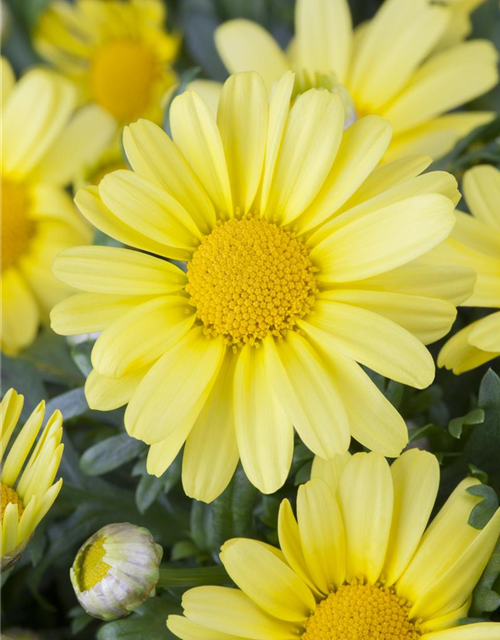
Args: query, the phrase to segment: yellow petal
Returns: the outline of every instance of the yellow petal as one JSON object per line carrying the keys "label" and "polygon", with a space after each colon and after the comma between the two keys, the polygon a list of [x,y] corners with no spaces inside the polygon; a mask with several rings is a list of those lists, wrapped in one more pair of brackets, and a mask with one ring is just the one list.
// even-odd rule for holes
{"label": "yellow petal", "polygon": [[498,55],[492,43],[488,41],[474,40],[463,43],[432,56],[413,77],[409,84],[388,108],[383,110],[381,114],[391,122],[395,132],[406,131],[450,110],[466,103],[491,89],[498,81],[498,73],[496,68]]}
{"label": "yellow petal", "polygon": [[296,58],[300,66],[312,72],[317,72],[328,74],[334,72],[339,82],[344,83],[350,59],[352,38],[352,23],[349,6],[346,0],[340,0],[334,3],[327,0],[298,0],[295,11],[296,39]]}
{"label": "yellow petal", "polygon": [[149,474],[161,477],[170,466],[179,453],[191,431],[193,424],[193,419],[189,416],[180,424],[164,439],[150,446],[147,458],[147,470]]}
{"label": "yellow petal", "polygon": [[122,295],[159,295],[179,291],[186,283],[186,276],[179,268],[168,262],[143,253],[123,248],[90,246],[91,247],[77,247],[64,251],[58,256],[53,269],[56,276],[68,285],[89,292]]}
{"label": "yellow petal", "polygon": [[318,194],[298,222],[303,231],[308,231],[330,218],[356,191],[378,164],[390,142],[392,133],[389,123],[376,116],[369,116],[359,120],[344,132],[341,144],[335,161]]}
{"label": "yellow petal", "polygon": [[429,453],[413,449],[406,452],[392,464],[391,468],[394,490],[394,506],[389,544],[384,569],[385,583],[390,586],[397,581],[412,558],[425,530],[433,508],[439,486],[439,465],[437,459]]}
{"label": "yellow petal", "polygon": [[290,421],[271,387],[269,376],[270,374],[266,367],[264,349],[259,349],[246,345],[241,349],[236,366],[234,385],[235,423],[239,453],[243,467],[250,481],[262,492],[267,494],[276,492],[285,482],[291,464],[293,452],[293,429]]}
{"label": "yellow petal", "polygon": [[19,474],[30,452],[42,424],[45,408],[45,402],[41,401],[30,416],[15,440],[3,464],[1,474],[1,481],[11,487],[15,486]]}
{"label": "yellow petal", "polygon": [[465,173],[463,185],[464,191],[468,206],[475,217],[491,227],[498,229],[500,226],[500,170],[488,165],[474,167]]}
{"label": "yellow petal", "polygon": [[500,351],[498,352],[483,351],[471,345],[469,341],[470,332],[473,330],[477,323],[472,323],[459,331],[448,340],[442,348],[439,354],[437,363],[439,367],[444,367],[452,371],[456,374],[460,374],[476,368],[500,355]]}
{"label": "yellow petal", "polygon": [[92,365],[102,375],[115,378],[124,376],[155,361],[188,332],[193,325],[195,319],[193,307],[188,306],[186,298],[179,296],[166,296],[153,299],[131,310],[112,323],[99,337],[92,351]]}
{"label": "yellow petal", "polygon": [[479,622],[481,623],[469,624],[460,626],[450,629],[435,632],[423,635],[421,640],[472,640],[500,640],[500,623]]}
{"label": "yellow petal", "polygon": [[123,142],[128,161],[136,173],[166,190],[190,215],[202,233],[208,233],[214,227],[216,218],[213,204],[178,148],[159,126],[149,121],[142,119],[124,128]]}
{"label": "yellow petal", "polygon": [[186,159],[215,206],[217,213],[233,214],[233,208],[229,176],[220,134],[214,119],[207,105],[199,95],[192,91],[185,92],[173,101],[170,113],[170,120],[173,139],[176,144]]}
{"label": "yellow petal", "polygon": [[200,232],[188,212],[173,198],[165,191],[146,179],[130,171],[124,170],[119,170],[106,175],[99,185],[99,193],[105,206],[123,222],[136,229],[142,234],[165,245],[191,251],[195,249],[202,237]]}
{"label": "yellow petal", "polygon": [[7,353],[15,353],[32,343],[35,338],[40,320],[39,311],[35,299],[26,282],[17,269],[11,267],[2,273],[1,282],[2,292],[1,296],[2,316],[1,324],[2,334],[1,342],[3,351]]}
{"label": "yellow petal", "polygon": [[463,619],[467,618],[470,607],[472,602],[472,598],[469,598],[461,607],[443,616],[423,621],[420,625],[420,629],[423,634],[441,630],[446,630],[457,625]]}
{"label": "yellow petal", "polygon": [[0,457],[1,460],[8,445],[13,432],[16,426],[24,404],[24,396],[19,394],[12,388],[7,391],[2,399],[0,406],[1,422],[1,434]]}
{"label": "yellow petal", "polygon": [[110,378],[99,374],[96,370],[92,370],[87,378],[85,385],[85,395],[90,408],[96,410],[107,411],[116,409],[128,403],[139,384],[149,369],[148,365],[144,369],[140,369],[133,372],[120,378]]}
{"label": "yellow petal", "polygon": [[[17,504],[12,502],[7,504],[3,516],[1,530],[1,539],[0,558],[2,558],[16,548],[18,544],[18,525],[19,521],[18,508]],[[28,541],[22,541],[25,543]]]}
{"label": "yellow petal", "polygon": [[338,95],[312,89],[299,96],[291,110],[286,124],[280,149],[276,164],[274,178],[266,211],[282,224],[287,224],[293,221],[306,209],[323,185],[333,164],[341,141],[344,122],[344,108]]}
{"label": "yellow petal", "polygon": [[316,478],[320,478],[327,484],[334,495],[336,495],[341,476],[344,469],[352,455],[348,452],[344,454],[335,456],[331,459],[324,459],[318,456],[315,456],[311,471],[311,479]]}
{"label": "yellow petal", "polygon": [[303,622],[312,614],[316,607],[316,602],[310,590],[289,566],[268,549],[266,545],[256,540],[242,539],[234,539],[227,542],[222,546],[220,557],[223,564],[231,578],[240,589],[254,602],[265,611],[278,619],[296,622]]}
{"label": "yellow petal", "polygon": [[500,235],[492,232],[492,227],[473,216],[456,210],[457,221],[452,233],[452,238],[478,252],[487,254],[491,257],[495,258],[500,255]]}
{"label": "yellow petal", "polygon": [[219,104],[217,119],[225,154],[231,186],[234,207],[239,209],[241,214],[246,214],[252,206],[262,176],[267,132],[268,110],[268,98],[266,88],[258,73],[241,73],[230,77],[223,87]]}
{"label": "yellow petal", "polygon": [[256,23],[246,19],[237,19],[227,21],[215,30],[215,41],[217,50],[229,72],[234,73],[246,71],[256,71],[261,75],[268,89],[290,68],[285,55],[271,35],[262,27]]}
{"label": "yellow petal", "polygon": [[421,342],[407,331],[381,315],[355,306],[334,302],[329,299],[329,292],[325,292],[315,305],[315,314],[308,318],[310,324],[329,333],[328,342],[343,354],[389,378],[419,388],[425,388],[432,382],[435,372],[433,359]]}
{"label": "yellow petal", "polygon": [[300,536],[304,557],[308,570],[317,589],[326,595],[342,584],[346,577],[346,538],[341,513],[337,501],[329,487],[321,479],[315,479],[299,487],[297,498],[297,513]]}
{"label": "yellow petal", "polygon": [[277,619],[267,614],[261,609],[249,598],[239,590],[223,587],[204,586],[192,589],[186,592],[183,597],[182,603],[186,617],[196,623],[222,633],[233,635],[237,635],[244,629],[245,637],[251,640],[293,640],[299,637],[299,630],[296,623],[292,623]]}
{"label": "yellow petal", "polygon": [[322,361],[321,358],[307,340],[291,330],[281,342],[270,336],[264,341],[264,349],[266,365],[272,387],[281,405],[285,410],[302,440],[311,451],[326,458],[343,453],[348,449],[350,438],[347,414],[335,380]]}
{"label": "yellow petal", "polygon": [[150,370],[142,380],[127,408],[125,416],[125,425],[129,434],[149,444],[165,439],[181,424],[186,420],[191,419],[193,425],[200,412],[209,394],[220,367],[226,347],[222,339],[208,339],[203,335],[202,328],[198,327],[191,330],[168,351],[161,358]]}
{"label": "yellow petal", "polygon": [[236,359],[231,350],[227,350],[221,369],[210,395],[192,429],[186,442],[183,458],[182,477],[184,491],[189,497],[209,503],[218,497],[228,485],[234,473],[239,459],[234,420],[233,391]]}
{"label": "yellow petal", "polygon": [[0,95],[2,111],[14,87],[16,82],[14,72],[11,65],[7,59],[3,55],[0,59],[0,66],[1,90]]}
{"label": "yellow petal", "polygon": [[453,211],[453,204],[447,197],[437,194],[427,194],[411,197],[379,209],[343,226],[313,248],[310,253],[311,259],[319,268],[318,280],[325,282],[349,282],[375,276],[407,263],[429,251],[448,236],[455,222]]}
{"label": "yellow petal", "polygon": [[363,577],[374,585],[380,577],[384,564],[390,533],[393,508],[393,485],[389,467],[385,459],[379,454],[355,454],[345,467],[339,484],[338,496],[348,542],[347,549],[347,581]]}
{"label": "yellow petal", "polygon": [[223,85],[222,83],[215,81],[203,79],[195,79],[187,85],[187,90],[191,90],[196,92],[204,99],[213,115],[216,118],[221,93]]}
{"label": "yellow petal", "polygon": [[75,202],[82,213],[93,225],[104,233],[127,245],[162,256],[166,256],[180,260],[186,260],[190,258],[192,252],[167,246],[138,232],[134,227],[129,226],[111,212],[103,203],[99,195],[98,188],[93,186],[79,190],[75,198]]}
{"label": "yellow petal", "polygon": [[239,636],[230,635],[201,626],[182,616],[174,615],[170,615],[167,620],[167,626],[170,631],[182,640],[245,640],[243,637]]}
{"label": "yellow petal", "polygon": [[481,350],[491,352],[500,352],[500,312],[495,312],[486,317],[483,318],[475,323],[468,336],[468,340],[471,345]]}

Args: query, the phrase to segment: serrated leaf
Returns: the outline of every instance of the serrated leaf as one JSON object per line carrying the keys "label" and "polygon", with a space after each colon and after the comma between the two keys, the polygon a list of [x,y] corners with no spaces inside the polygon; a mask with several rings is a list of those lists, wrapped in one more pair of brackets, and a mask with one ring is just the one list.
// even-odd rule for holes
{"label": "serrated leaf", "polygon": [[478,408],[469,412],[464,416],[451,420],[448,426],[448,431],[454,438],[459,439],[461,438],[464,426],[475,425],[484,423],[484,410]]}
{"label": "serrated leaf", "polygon": [[474,591],[470,615],[479,616],[484,613],[490,613],[496,610],[500,607],[500,594],[495,591],[494,587],[500,575],[500,539]]}
{"label": "serrated leaf", "polygon": [[145,446],[142,442],[135,439],[126,434],[118,434],[98,443],[87,449],[80,459],[80,468],[86,475],[93,476],[101,475],[109,472],[129,462],[138,456],[143,450]]}
{"label": "serrated leaf", "polygon": [[492,487],[483,484],[479,484],[468,488],[466,493],[483,498],[484,499],[474,507],[467,523],[476,529],[483,529],[492,518],[499,506],[498,496]]}

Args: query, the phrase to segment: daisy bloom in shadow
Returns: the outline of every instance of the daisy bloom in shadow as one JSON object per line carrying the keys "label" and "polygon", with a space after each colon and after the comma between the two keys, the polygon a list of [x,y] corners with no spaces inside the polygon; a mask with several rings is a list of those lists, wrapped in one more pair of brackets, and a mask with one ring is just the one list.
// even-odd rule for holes
{"label": "daisy bloom in shadow", "polygon": [[[391,141],[391,126],[377,115],[361,119],[344,132],[344,107],[338,94],[312,88],[292,102],[295,75],[287,71],[269,102],[266,86],[257,73],[236,74],[225,83],[216,122],[204,100],[193,91],[175,98],[171,110],[172,141],[158,126],[143,120],[125,129],[124,146],[132,170],[109,173],[98,186],[80,190],[75,201],[88,220],[103,232],[136,249],[86,246],[60,253],[53,271],[64,282],[84,291],[57,306],[52,313],[53,330],[64,335],[102,331],[92,351],[93,368],[85,388],[90,407],[106,410],[128,404],[124,419],[128,434],[149,444],[148,471],[161,476],[184,445],[183,484],[188,495],[209,502],[224,491],[240,459],[251,482],[264,493],[273,493],[285,482],[291,463],[295,429],[306,446],[325,459],[347,452],[352,435],[369,448],[395,458],[407,443],[407,428],[401,417],[359,364],[412,387],[426,388],[435,376],[434,362],[426,346],[448,333],[456,315],[455,305],[470,296],[476,275],[469,267],[426,265],[425,254],[447,238],[455,222],[453,211],[458,198],[454,177],[441,171],[420,176],[430,160],[415,156],[376,168]],[[186,262],[185,270],[166,259]]]}
{"label": "daisy bloom in shadow", "polygon": [[1,477],[1,503],[0,526],[1,543],[0,552],[1,570],[7,570],[19,559],[40,521],[45,517],[58,495],[62,485],[62,479],[54,483],[62,455],[64,446],[61,442],[62,436],[62,414],[58,411],[54,412],[47,422],[35,445],[36,439],[44,419],[45,405],[43,400],[34,410],[9,447],[15,429],[23,407],[24,397],[18,394],[13,388],[5,394],[0,406],[1,418],[1,443],[0,458],[2,462]]}
{"label": "daisy bloom in shadow", "polygon": [[[478,275],[473,295],[461,305],[467,307],[479,307],[487,309],[500,309],[500,171],[491,165],[475,166],[464,174],[463,188],[466,201],[471,211],[471,215],[457,211],[457,222],[450,238],[436,253],[436,259],[451,264],[469,266],[475,270]],[[500,356],[500,311],[494,311],[457,332],[444,346],[439,355],[438,364],[459,374],[475,368]]]}
{"label": "daisy bloom in shadow", "polygon": [[281,503],[278,523],[279,549],[257,540],[233,539],[223,544],[220,559],[237,588],[204,586],[188,590],[183,597],[184,617],[175,615],[168,617],[167,627],[182,640],[351,640],[374,638],[381,640],[496,640],[500,639],[500,623],[482,622],[464,625],[459,622],[467,616],[473,591],[492,553],[500,532],[500,509],[481,531],[467,524],[471,511],[482,499],[469,491],[481,483],[474,479],[463,480],[426,530],[439,485],[439,466],[435,456],[413,449],[405,453],[390,467],[381,454],[358,454],[320,463],[313,471],[313,479],[298,489],[296,518],[287,499]]}
{"label": "daisy bloom in shadow", "polygon": [[1,278],[2,331],[1,346],[3,351],[12,354],[29,345],[35,338],[41,321],[47,322],[50,309],[69,293],[70,289],[52,275],[52,263],[60,250],[91,241],[92,232],[64,189],[82,169],[85,164],[93,162],[108,144],[113,132],[113,123],[108,114],[98,107],[90,105],[75,112],[77,102],[75,89],[67,80],[52,72],[40,69],[30,70],[17,84],[8,61],[2,58],[2,110],[1,229],[2,233],[1,256],[2,273]]}
{"label": "daisy bloom in shadow", "polygon": [[[462,24],[460,39],[466,36],[469,10],[464,2],[432,3],[428,0],[386,0],[373,19],[353,30],[348,0],[297,0],[295,12],[296,33],[287,51],[283,51],[270,34],[257,23],[242,18],[223,23],[216,31],[215,40],[218,51],[229,73],[253,70],[259,72],[270,89],[288,68],[296,72],[296,93],[301,93],[311,87],[323,87],[342,96],[348,112],[347,123],[365,115],[377,114],[390,121],[394,131],[393,140],[383,159],[387,161],[413,153],[425,153],[436,159],[451,150],[457,141],[476,127],[492,119],[495,114],[486,112],[450,112],[488,91],[498,83],[497,61],[498,55],[492,43],[486,40],[450,42],[448,32],[459,33],[453,25],[456,20]],[[210,97],[212,103],[216,104],[218,84],[210,81],[196,81],[193,86]]]}

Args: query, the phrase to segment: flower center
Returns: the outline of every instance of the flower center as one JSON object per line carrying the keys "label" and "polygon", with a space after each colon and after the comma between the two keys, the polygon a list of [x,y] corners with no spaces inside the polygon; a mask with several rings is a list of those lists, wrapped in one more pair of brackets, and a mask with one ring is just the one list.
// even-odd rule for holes
{"label": "flower center", "polygon": [[229,344],[240,345],[247,343],[253,344],[270,334],[276,336],[295,326],[296,321],[308,313],[314,304],[316,289],[313,266],[304,245],[284,229],[260,219],[251,217],[239,220],[233,219],[217,226],[211,234],[205,237],[188,265],[188,284],[186,288],[197,311],[197,317],[206,326],[208,335],[223,335]]}
{"label": "flower center", "polygon": [[294,99],[303,93],[313,88],[318,89],[324,89],[328,91],[339,95],[344,106],[345,112],[345,118],[344,129],[346,129],[354,123],[358,118],[355,106],[350,94],[346,87],[338,81],[335,73],[327,74],[319,72],[312,73],[307,70],[294,68],[295,76],[295,81],[293,95]]}
{"label": "flower center", "polygon": [[106,552],[104,547],[105,537],[101,536],[93,543],[85,548],[80,559],[79,586],[82,592],[91,589],[105,578],[111,567],[103,559]]}
{"label": "flower center", "polygon": [[158,74],[155,54],[142,43],[131,40],[118,40],[110,43],[99,49],[91,63],[90,76],[90,91],[92,100],[99,104],[112,114],[117,120],[128,123],[140,117],[150,102],[153,86]]}
{"label": "flower center", "polygon": [[392,589],[368,584],[350,584],[342,586],[319,604],[316,610],[306,623],[306,630],[301,640],[416,640],[421,637],[416,625],[407,618],[410,608],[405,601],[399,599]]}
{"label": "flower center", "polygon": [[30,201],[25,189],[22,185],[2,177],[1,182],[1,263],[2,271],[11,266],[27,249],[34,231],[34,222],[28,218]]}
{"label": "flower center", "polygon": [[1,495],[1,505],[0,522],[3,522],[4,514],[8,504],[11,503],[18,505],[18,519],[20,519],[22,514],[24,510],[24,505],[21,499],[18,495],[16,491],[7,485],[2,482],[1,483],[0,491]]}

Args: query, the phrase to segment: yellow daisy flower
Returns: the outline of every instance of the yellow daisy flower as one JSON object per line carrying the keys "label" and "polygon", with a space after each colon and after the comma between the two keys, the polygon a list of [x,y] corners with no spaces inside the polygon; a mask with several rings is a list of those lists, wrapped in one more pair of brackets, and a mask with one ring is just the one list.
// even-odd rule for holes
{"label": "yellow daisy flower", "polygon": [[0,406],[1,418],[1,439],[0,460],[2,460],[1,477],[1,512],[0,516],[1,538],[0,560],[2,571],[10,568],[20,557],[39,523],[49,510],[57,497],[62,485],[62,479],[53,484],[60,462],[64,446],[61,442],[62,436],[62,415],[58,410],[50,417],[32,451],[32,449],[44,418],[45,406],[43,401],[38,405],[15,438],[5,459],[3,459],[23,407],[24,397],[18,394],[14,389],[10,389],[3,398]]}
{"label": "yellow daisy flower", "polygon": [[369,640],[500,640],[500,624],[486,622],[460,626],[459,621],[467,616],[472,592],[492,553],[500,532],[500,509],[482,531],[467,525],[471,509],[482,499],[467,493],[467,489],[478,484],[476,479],[467,479],[460,484],[425,532],[436,496],[439,482],[439,466],[434,456],[413,449],[405,453],[390,467],[380,454],[360,454],[321,465],[316,477],[298,489],[297,520],[287,499],[282,502],[279,514],[278,531],[281,550],[256,540],[234,538],[223,545],[220,557],[231,578],[240,589],[206,586],[188,590],[183,597],[184,616],[171,615],[166,624],[172,632],[184,640]]}
{"label": "yellow daisy flower", "polygon": [[[438,251],[436,256],[438,260],[451,264],[471,266],[479,275],[472,296],[464,302],[462,306],[500,309],[500,171],[492,166],[484,165],[475,167],[465,173],[463,181],[464,194],[472,215],[457,211],[457,222],[450,238]],[[471,370],[495,358],[500,356],[500,311],[496,311],[469,325],[455,334],[444,346],[439,355],[438,364],[458,374]]]}
{"label": "yellow daisy flower", "polygon": [[[430,159],[415,156],[376,168],[391,139],[391,126],[376,115],[358,121],[344,133],[344,110],[339,96],[314,88],[291,103],[295,75],[289,71],[279,82],[269,104],[265,85],[257,73],[235,74],[224,84],[217,122],[202,98],[192,91],[175,98],[170,112],[173,141],[155,124],[143,120],[124,129],[124,148],[133,171],[117,171],[78,193],[75,201],[84,215],[99,229],[141,252],[123,248],[84,247],[63,252],[54,265],[54,273],[66,283],[84,291],[58,305],[52,313],[52,328],[63,335],[103,331],[92,352],[93,369],[85,389],[91,407],[107,410],[128,404],[124,420],[129,434],[149,444],[148,471],[160,476],[184,445],[183,480],[187,495],[211,502],[227,485],[240,458],[250,480],[264,493],[273,493],[284,483],[291,464],[294,428],[311,451],[326,458],[347,451],[351,434],[369,448],[397,457],[408,440],[404,421],[357,363],[416,388],[426,388],[434,378],[434,361],[425,346],[447,333],[456,315],[455,305],[471,294],[475,273],[466,267],[427,267],[422,256],[448,236],[454,223],[453,208],[458,196],[453,176],[440,172],[420,176]],[[164,258],[187,262],[186,272]],[[378,429],[371,429],[372,415],[378,416]]]}
{"label": "yellow daisy flower", "polygon": [[[350,106],[352,119],[369,114],[377,114],[390,121],[394,130],[393,141],[384,159],[388,161],[414,153],[425,153],[436,159],[450,150],[459,139],[476,127],[490,120],[494,114],[485,112],[448,112],[483,94],[498,83],[497,53],[492,43],[485,40],[462,42],[444,50],[437,50],[456,11],[451,7],[425,0],[387,0],[374,18],[353,31],[348,0],[297,0],[295,13],[296,35],[287,52],[283,51],[268,32],[256,23],[242,19],[228,21],[217,29],[215,39],[219,54],[230,73],[253,70],[260,72],[269,89],[288,68],[297,72],[297,92],[313,86],[322,87],[344,94],[346,105]],[[201,91],[207,89],[213,100],[215,84],[199,81],[193,86]]]}
{"label": "yellow daisy flower", "polygon": [[114,128],[112,120],[100,107],[90,105],[74,113],[76,102],[75,90],[69,82],[52,72],[39,69],[29,71],[16,85],[11,66],[2,58],[2,110],[1,223],[2,235],[1,260],[2,350],[13,354],[30,344],[35,338],[40,320],[47,321],[50,309],[71,291],[54,277],[51,270],[54,258],[61,250],[91,240],[91,230],[78,213],[64,188],[86,163],[93,162],[106,146]]}
{"label": "yellow daisy flower", "polygon": [[35,44],[40,54],[79,86],[83,100],[94,102],[107,110],[120,125],[127,124],[139,118],[144,117],[159,123],[162,117],[161,101],[166,91],[174,85],[176,76],[170,65],[177,55],[179,40],[178,36],[167,33],[164,27],[166,17],[165,4],[159,0],[78,0],[73,6],[62,0],[53,0],[41,18],[35,37]]}

